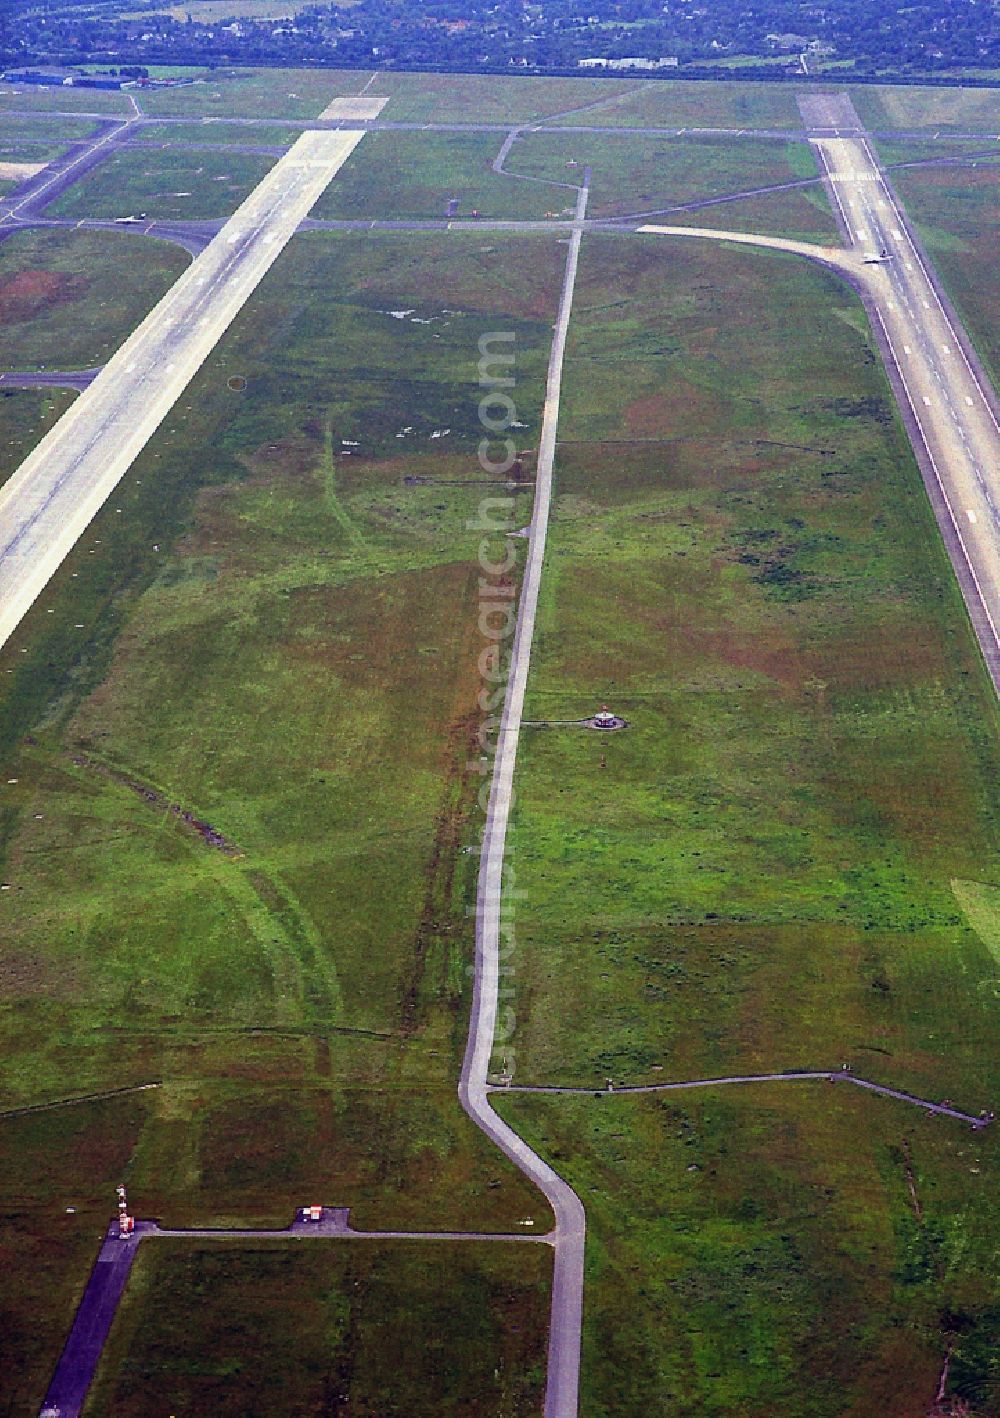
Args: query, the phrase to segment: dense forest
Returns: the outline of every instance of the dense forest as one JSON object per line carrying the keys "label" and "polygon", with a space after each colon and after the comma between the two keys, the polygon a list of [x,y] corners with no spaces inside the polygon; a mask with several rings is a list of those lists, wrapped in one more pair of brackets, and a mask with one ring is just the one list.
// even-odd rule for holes
{"label": "dense forest", "polygon": [[6,66],[52,63],[251,63],[534,72],[631,69],[678,74],[697,72],[764,77],[811,73],[941,78],[967,76],[996,77],[1000,25],[994,0],[926,0],[900,4],[877,0],[762,0],[755,4],[698,0],[476,0],[364,0],[344,6],[276,0],[273,7],[198,0],[188,11],[183,0],[32,0],[5,0],[0,58]]}

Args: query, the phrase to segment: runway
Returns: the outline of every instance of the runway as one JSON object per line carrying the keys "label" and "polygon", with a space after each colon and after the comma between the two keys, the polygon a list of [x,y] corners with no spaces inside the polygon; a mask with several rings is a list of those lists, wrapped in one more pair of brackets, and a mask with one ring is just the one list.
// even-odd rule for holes
{"label": "runway", "polygon": [[363,137],[362,131],[315,131],[302,135],[216,235],[0,491],[0,645],[5,643],[139,453],[145,446],[344,161]]}
{"label": "runway", "polygon": [[841,227],[853,251],[882,263],[864,265],[863,293],[901,408],[993,682],[1000,693],[1000,429],[995,412],[995,394],[980,369],[968,338],[944,299],[930,265],[921,252],[903,212],[887,182],[849,98],[842,94],[799,99],[804,119],[816,130],[813,139]]}

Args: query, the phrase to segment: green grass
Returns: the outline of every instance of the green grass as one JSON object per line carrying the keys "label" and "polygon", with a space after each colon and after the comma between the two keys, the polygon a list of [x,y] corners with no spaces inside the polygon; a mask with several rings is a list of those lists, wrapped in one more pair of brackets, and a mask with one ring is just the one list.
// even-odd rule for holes
{"label": "green grass", "polygon": [[0,314],[4,327],[3,368],[14,370],[87,368],[105,362],[189,264],[187,253],[165,242],[147,241],[119,232],[34,230],[18,232],[0,246]]}
{"label": "green grass", "polygon": [[[584,134],[562,135],[528,133],[512,147],[506,166],[510,172],[564,182],[580,182],[585,165],[592,166],[591,192],[588,208],[590,218],[667,209],[676,205],[818,175],[809,147],[798,143],[779,144],[742,138],[739,142],[706,139],[637,138],[633,135]],[[662,220],[673,222],[677,218],[700,225],[728,226],[731,222],[757,230],[831,239],[836,233],[824,194],[818,187],[815,193],[781,193],[686,214],[667,212]],[[574,195],[553,187],[552,203],[567,202]]]}
{"label": "green grass", "polygon": [[[655,1063],[680,1076],[853,1061],[881,1079],[964,1094],[970,1105],[988,1106],[987,1044],[994,1021],[991,959],[957,911],[950,880],[996,878],[996,714],[934,524],[853,297],[832,277],[784,257],[704,250],[664,239],[650,247],[588,239],[569,349],[557,496],[527,717],[570,719],[612,698],[635,727],[607,741],[578,733],[531,733],[524,742],[515,840],[524,959],[518,1057],[531,1078],[589,1082],[611,1073],[646,1079]],[[766,302],[773,281],[781,283],[781,305]],[[547,996],[559,981],[559,1011]]]}
{"label": "green grass", "polygon": [[36,117],[8,115],[0,109],[3,114],[2,126],[0,130],[0,145],[5,153],[9,144],[17,145],[24,140],[42,140],[51,147],[54,156],[57,151],[63,151],[68,143],[86,138],[95,134],[97,126],[93,120],[84,118],[77,119],[40,114]]}
{"label": "green grass", "polygon": [[984,139],[963,141],[911,140],[900,141],[892,138],[878,138],[871,140],[883,165],[889,167],[898,164],[930,162],[946,166],[948,160],[972,156],[979,160],[984,152],[995,156],[992,146]]}
{"label": "green grass", "polygon": [[315,118],[335,96],[357,93],[369,77],[368,73],[320,69],[259,69],[236,68],[203,71],[195,84],[176,88],[146,91],[137,97],[143,112],[149,115],[190,116]]}
{"label": "green grass", "polygon": [[573,195],[492,173],[490,166],[501,144],[498,135],[377,132],[368,134],[338,173],[313,210],[312,216],[343,218],[440,218],[446,216],[450,198],[457,198],[456,216],[468,217],[475,208],[485,217],[522,219],[543,217],[554,207],[561,210]]}
{"label": "green grass", "polygon": [[48,210],[51,215],[66,217],[107,218],[144,212],[152,219],[211,219],[229,216],[264,177],[277,159],[263,155],[198,151],[125,149],[115,152],[57,199]]}
{"label": "green grass", "polygon": [[[37,1102],[162,1077],[122,1164],[137,1211],[188,1224],[240,1219],[281,1226],[305,1195],[354,1207],[360,1226],[514,1228],[526,1216],[547,1227],[546,1205],[459,1111],[455,1088],[465,1037],[475,859],[461,851],[474,837],[473,780],[464,770],[475,725],[478,533],[467,531],[484,488],[460,481],[478,476],[478,337],[497,327],[517,331],[520,417],[535,429],[564,250],[556,242],[485,243],[476,236],[344,240],[316,234],[293,241],[0,658],[3,730],[0,805],[4,850],[0,968],[7,983],[0,1020],[7,1100]],[[73,1157],[64,1184],[92,1213],[108,1212],[108,1178]],[[14,1247],[0,1284],[0,1307],[15,1308],[22,1279]],[[210,848],[172,805],[221,832],[233,851]],[[42,1327],[49,1360],[67,1300],[60,1289]],[[82,1279],[80,1254],[53,1245],[51,1263]],[[7,1366],[13,1376],[44,1366],[15,1347]],[[32,1163],[13,1141],[10,1170],[25,1179]],[[459,480],[406,485],[406,476]],[[39,1114],[54,1130],[64,1113]]]}
{"label": "green grass", "polygon": [[65,153],[70,143],[90,136],[95,128],[93,121],[84,119],[38,119],[4,116],[0,125],[0,159],[11,161],[36,162],[42,163],[49,162]]}
{"label": "green grass", "polygon": [[589,1418],[661,1413],[683,1418],[841,1418],[843,1414],[903,1418],[931,1412],[947,1349],[954,1348],[947,1392],[980,1418],[996,1414],[996,1337],[1000,1300],[995,1289],[997,1215],[991,1200],[997,1144],[995,1133],[973,1134],[838,1085],[790,1083],[667,1095],[661,1099],[503,1097],[501,1111],[574,1183],[588,1210],[588,1238],[582,1408]]}
{"label": "green grass", "polygon": [[532,1418],[539,1412],[543,1381],[550,1253],[543,1247],[417,1245],[331,1242],[247,1248],[189,1243],[144,1243],[85,1414],[90,1418],[210,1412],[222,1418],[271,1418],[275,1415],[346,1412],[392,1418]]}
{"label": "green grass", "polygon": [[779,236],[826,245],[840,245],[840,239],[824,188],[817,184],[809,188],[769,194],[722,203],[688,212],[674,212],[650,219],[673,225],[693,226]]}
{"label": "green grass", "polygon": [[874,129],[922,129],[981,132],[993,135],[1000,131],[1000,95],[996,87],[939,88],[902,86],[865,86],[851,90],[851,96],[863,123]]}
{"label": "green grass", "polygon": [[379,73],[372,85],[371,93],[391,96],[382,116],[385,120],[437,122],[469,121],[472,114],[481,123],[511,123],[545,119],[563,111],[602,104],[591,111],[600,117],[581,121],[603,121],[604,103],[616,104],[618,98],[636,88],[634,81],[582,78],[499,77],[473,74],[442,75],[407,73]]}
{"label": "green grass", "polygon": [[[515,144],[507,160],[505,175],[494,174],[489,167],[500,146],[496,135],[374,133],[355,151],[314,209],[313,216],[345,218],[436,218],[446,215],[449,198],[457,197],[459,217],[477,209],[484,217],[522,219],[571,215],[585,165],[593,167],[588,216],[599,217],[652,209],[813,175],[817,172],[809,149],[803,144],[778,145],[744,140],[737,145],[701,140],[639,139],[633,135],[568,135],[529,132]],[[707,210],[714,225],[728,224],[729,217],[743,227],[829,240],[837,235],[823,192],[817,187],[816,193],[786,193]],[[701,211],[686,219],[700,222]]]}
{"label": "green grass", "polygon": [[108,116],[126,116],[133,111],[127,95],[121,92],[78,88],[67,86],[50,87],[18,84],[0,83],[0,115],[8,111],[22,113],[26,111],[62,113],[77,112]]}
{"label": "green grass", "polygon": [[892,173],[892,181],[911,219],[915,222],[937,270],[995,384],[1000,380],[1000,302],[995,275],[1000,226],[997,197],[1000,192],[1000,170],[996,163],[983,162],[974,167],[907,169]]}
{"label": "green grass", "polygon": [[752,81],[648,80],[632,82],[630,97],[606,107],[589,117],[568,116],[559,121],[566,124],[593,123],[615,127],[655,127],[698,126],[798,128],[801,124],[792,87]]}
{"label": "green grass", "polygon": [[0,385],[0,485],[4,482],[39,440],[67,409],[75,396],[71,391],[47,389],[16,389]]}

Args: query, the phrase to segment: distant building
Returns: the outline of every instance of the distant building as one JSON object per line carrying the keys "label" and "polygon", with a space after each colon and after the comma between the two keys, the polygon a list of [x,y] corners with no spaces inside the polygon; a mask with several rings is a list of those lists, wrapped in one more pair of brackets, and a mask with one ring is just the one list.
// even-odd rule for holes
{"label": "distant building", "polygon": [[106,74],[88,74],[80,71],[54,67],[44,69],[29,69],[4,71],[2,77],[5,82],[44,86],[68,86],[101,89],[122,89],[130,80]]}
{"label": "distant building", "polygon": [[675,55],[653,59],[641,57],[608,58],[602,57],[589,57],[578,60],[578,67],[595,69],[599,68],[619,71],[626,70],[655,70],[678,67],[679,59]]}

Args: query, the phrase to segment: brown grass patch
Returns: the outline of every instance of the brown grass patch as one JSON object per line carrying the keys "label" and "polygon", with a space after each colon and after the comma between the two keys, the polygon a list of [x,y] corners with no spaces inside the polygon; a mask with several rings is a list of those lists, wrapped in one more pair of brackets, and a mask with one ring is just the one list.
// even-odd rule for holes
{"label": "brown grass patch", "polygon": [[669,393],[655,393],[646,395],[628,404],[623,412],[622,428],[627,437],[652,437],[703,432],[717,429],[720,423],[721,403],[714,395],[685,381],[671,382]]}
{"label": "brown grass patch", "polygon": [[60,272],[37,270],[27,270],[16,273],[0,285],[0,321],[11,323],[29,320],[46,310],[78,300],[86,293],[89,284],[85,277]]}

